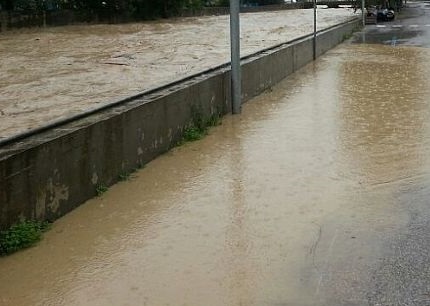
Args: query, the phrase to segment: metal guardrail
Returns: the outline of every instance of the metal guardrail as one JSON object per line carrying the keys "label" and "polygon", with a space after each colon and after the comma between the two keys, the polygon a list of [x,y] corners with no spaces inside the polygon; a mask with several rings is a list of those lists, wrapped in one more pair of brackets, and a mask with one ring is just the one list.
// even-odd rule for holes
{"label": "metal guardrail", "polygon": [[[53,121],[45,125],[5,138],[0,138],[0,148],[42,133],[52,129],[60,127],[73,122],[115,107],[127,104],[127,103],[150,95],[184,83],[193,79],[219,71],[230,68],[230,62],[228,62],[178,80],[168,83],[158,87],[144,91],[135,95],[110,103],[104,105],[75,115]],[[287,42],[281,43],[258,51],[247,56],[241,57],[241,62],[258,56],[262,54],[279,48],[283,46],[289,45],[307,38],[313,37],[313,33],[293,39]],[[334,25],[318,31],[317,34],[325,32],[337,27],[356,21],[356,18]]]}

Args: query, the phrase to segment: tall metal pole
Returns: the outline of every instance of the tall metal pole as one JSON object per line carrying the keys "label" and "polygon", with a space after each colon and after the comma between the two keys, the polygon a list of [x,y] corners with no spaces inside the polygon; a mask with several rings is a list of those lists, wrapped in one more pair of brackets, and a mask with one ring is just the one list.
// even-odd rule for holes
{"label": "tall metal pole", "polygon": [[316,0],[313,0],[313,4],[314,20],[314,24],[313,41],[313,60],[317,59],[316,58],[316,41],[317,23],[317,5]]}
{"label": "tall metal pole", "polygon": [[239,0],[230,0],[230,28],[231,50],[231,90],[232,112],[233,114],[237,114],[241,113],[241,79],[240,56],[240,19],[239,15],[240,9],[240,5]]}
{"label": "tall metal pole", "polygon": [[364,13],[365,7],[365,0],[362,0],[361,6],[362,14],[362,24],[364,28],[365,26],[365,11]]}

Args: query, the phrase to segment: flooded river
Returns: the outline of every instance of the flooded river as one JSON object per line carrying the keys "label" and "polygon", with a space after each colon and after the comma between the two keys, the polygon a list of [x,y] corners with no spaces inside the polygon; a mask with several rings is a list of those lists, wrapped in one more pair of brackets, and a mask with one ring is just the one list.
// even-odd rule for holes
{"label": "flooded river", "polygon": [[[209,16],[194,18],[185,18],[152,22],[118,25],[71,26],[13,32],[0,36],[0,139],[46,124],[51,121],[85,111],[182,78],[225,63],[229,61],[229,16]],[[250,54],[267,47],[273,46],[313,32],[313,10],[285,10],[283,11],[241,14],[242,38],[242,55]],[[321,29],[356,17],[350,9],[320,9],[318,15],[318,28]]]}
{"label": "flooded river", "polygon": [[38,246],[0,260],[0,305],[207,305],[398,305],[383,302],[377,291],[386,282],[395,289],[396,279],[381,278],[385,258],[393,258],[401,235],[411,222],[411,212],[425,215],[430,181],[430,93],[426,76],[430,71],[430,49],[351,44],[337,47],[264,94],[243,106],[243,115],[226,117],[222,125],[213,129],[205,139],[176,148],[149,164],[127,181],[114,186],[102,196],[92,200],[56,222]]}

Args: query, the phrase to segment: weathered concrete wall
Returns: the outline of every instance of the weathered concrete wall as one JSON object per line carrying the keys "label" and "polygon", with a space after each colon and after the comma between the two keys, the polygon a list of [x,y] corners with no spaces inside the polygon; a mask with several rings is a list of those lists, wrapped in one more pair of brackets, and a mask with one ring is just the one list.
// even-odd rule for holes
{"label": "weathered concrete wall", "polygon": [[355,23],[349,23],[342,26],[342,29],[338,29],[331,31],[326,31],[321,33],[317,36],[316,51],[316,55],[319,56],[323,54],[332,48],[351,36],[351,35],[357,28],[361,26],[361,19]]}
{"label": "weathered concrete wall", "polygon": [[96,195],[96,189],[100,186],[109,186],[118,181],[121,174],[128,173],[168,150],[181,139],[182,129],[191,120],[191,106],[198,106],[207,115],[219,111],[224,112],[228,105],[224,95],[226,82],[224,73],[218,73],[208,77],[204,81],[194,80],[127,104],[84,119],[17,144],[9,146],[0,150],[0,183],[1,223],[2,227],[22,217],[30,219],[55,219],[71,210],[86,200]]}
{"label": "weathered concrete wall", "polygon": [[0,32],[5,32],[7,29],[8,17],[6,12],[4,12],[0,11]]}
{"label": "weathered concrete wall", "polygon": [[[121,174],[128,173],[141,166],[168,150],[181,139],[183,130],[190,122],[192,115],[192,108],[198,108],[205,117],[218,112],[225,114],[231,109],[229,96],[230,90],[230,72],[226,67],[216,70],[148,95],[137,98],[127,103],[101,112],[65,125],[0,148],[0,228],[5,228],[20,218],[53,220],[65,214],[95,195],[98,187],[111,185],[118,181]],[[246,101],[272,86],[301,67],[312,61],[312,36],[297,42],[282,45],[247,58],[242,61],[243,90],[243,100]],[[331,29],[318,35],[318,55],[333,47],[361,23],[357,20]]]}

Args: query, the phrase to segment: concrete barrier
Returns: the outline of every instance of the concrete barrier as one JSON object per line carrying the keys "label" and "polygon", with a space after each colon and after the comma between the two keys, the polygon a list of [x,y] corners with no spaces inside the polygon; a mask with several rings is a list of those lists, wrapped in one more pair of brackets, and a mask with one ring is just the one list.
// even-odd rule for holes
{"label": "concrete barrier", "polygon": [[332,31],[326,31],[322,32],[317,35],[316,44],[316,55],[319,56],[323,54],[346,39],[350,37],[353,32],[358,28],[362,26],[361,18],[358,22],[352,23],[348,23],[342,26],[342,30],[336,29]]}
{"label": "concrete barrier", "polygon": [[7,19],[8,21],[8,16],[6,12],[4,12],[0,11],[0,32],[6,32],[8,28],[8,24]]}
{"label": "concrete barrier", "polygon": [[[231,108],[230,97],[230,72],[227,64],[219,68],[157,91],[134,98],[127,102],[80,119],[37,134],[19,141],[0,147],[0,228],[5,228],[20,219],[55,220],[97,194],[97,189],[107,187],[118,181],[121,175],[133,171],[173,147],[182,137],[183,130],[191,121],[193,109],[199,109],[202,116],[208,117],[216,113],[226,114]],[[243,91],[243,100],[247,101],[313,60],[312,35],[293,42],[283,44],[242,59]],[[320,55],[336,45],[361,24],[359,19],[320,32],[317,37],[317,54]]]}

